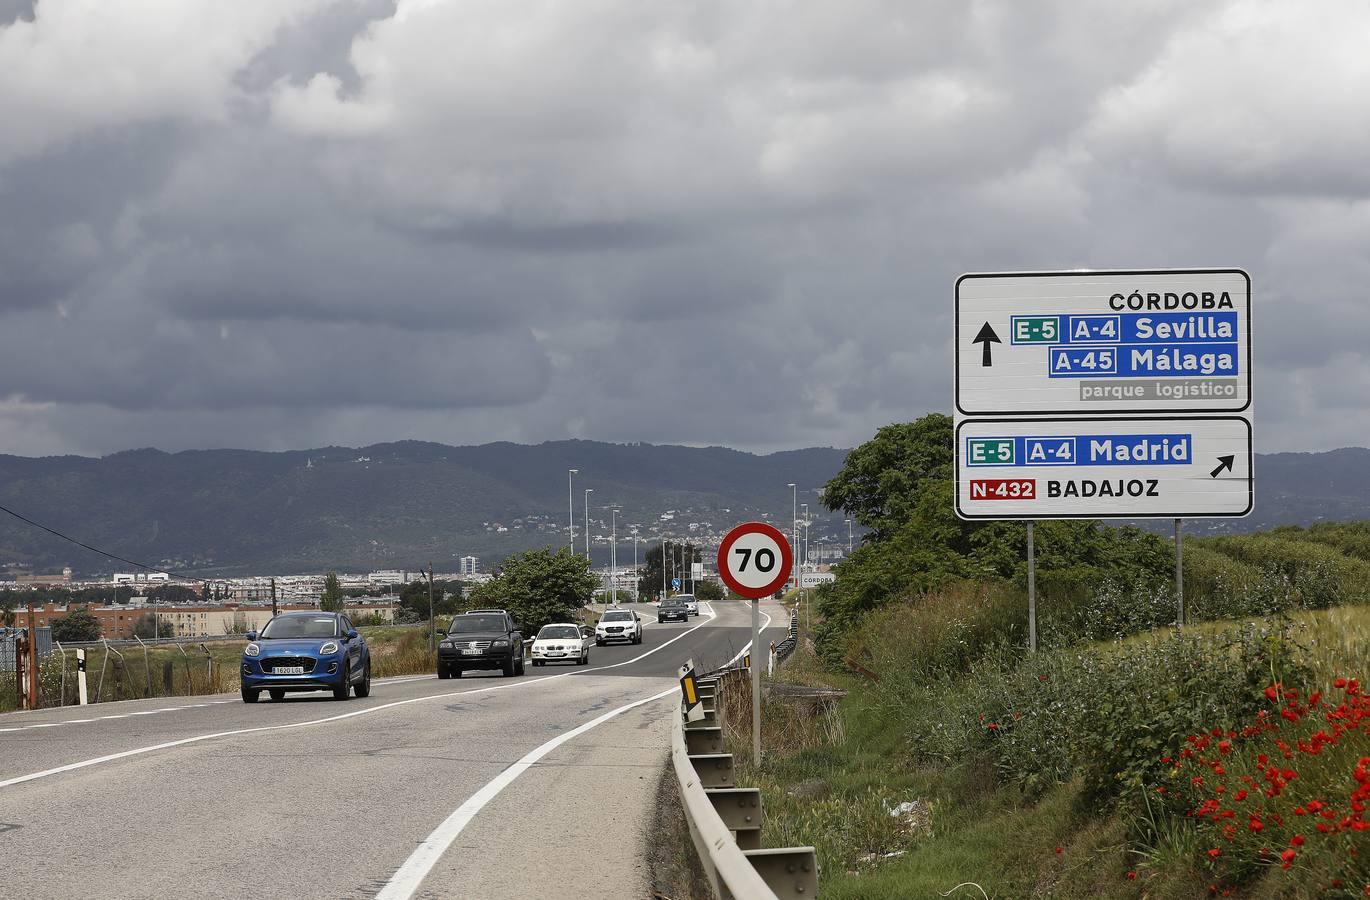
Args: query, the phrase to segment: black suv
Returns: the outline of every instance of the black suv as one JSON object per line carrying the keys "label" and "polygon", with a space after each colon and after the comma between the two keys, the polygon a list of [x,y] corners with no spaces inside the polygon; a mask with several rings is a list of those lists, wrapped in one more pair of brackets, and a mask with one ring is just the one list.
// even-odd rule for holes
{"label": "black suv", "polygon": [[684,601],[673,599],[662,600],[658,607],[658,623],[663,623],[669,619],[685,622],[689,620],[689,611]]}
{"label": "black suv", "polygon": [[438,644],[437,673],[440,679],[462,676],[463,671],[477,669],[500,669],[505,677],[523,675],[524,669],[522,636],[518,626],[505,610],[476,610],[453,618],[447,633]]}

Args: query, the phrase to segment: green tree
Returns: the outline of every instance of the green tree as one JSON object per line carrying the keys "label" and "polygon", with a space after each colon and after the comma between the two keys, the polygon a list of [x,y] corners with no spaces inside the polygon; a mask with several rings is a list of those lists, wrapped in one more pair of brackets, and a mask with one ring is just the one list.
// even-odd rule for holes
{"label": "green tree", "polygon": [[16,616],[16,608],[19,602],[15,598],[6,592],[6,596],[0,597],[0,626],[8,628],[14,627]]}
{"label": "green tree", "polygon": [[159,620],[153,612],[149,611],[135,620],[133,627],[133,635],[143,639],[175,636],[175,628],[172,622]]}
{"label": "green tree", "polygon": [[71,611],[64,617],[51,621],[51,635],[53,640],[64,643],[98,641],[101,635],[101,628],[98,619],[84,606]]}
{"label": "green tree", "polygon": [[[399,610],[405,622],[413,622],[426,621],[429,613],[429,595],[427,578],[421,578],[404,585],[399,590]],[[433,604],[435,616],[449,616],[461,611],[464,607],[464,582],[436,580],[433,586]]]}
{"label": "green tree", "polygon": [[201,598],[200,594],[190,588],[183,585],[171,584],[165,584],[152,587],[146,592],[150,601],[162,605],[171,605],[188,604],[198,602]]}
{"label": "green tree", "polygon": [[711,579],[697,582],[694,587],[694,594],[699,602],[717,602],[725,599],[725,593],[723,587],[717,582]]}
{"label": "green tree", "polygon": [[343,612],[345,597],[336,573],[330,571],[325,578],[323,590],[320,601],[320,610],[334,612]]}
{"label": "green tree", "polygon": [[599,582],[598,577],[591,573],[588,559],[561,547],[556,552],[543,548],[516,554],[506,559],[498,576],[472,590],[471,599],[473,607],[506,608],[530,635],[549,622],[566,620],[590,599]]}
{"label": "green tree", "polygon": [[924,484],[932,480],[951,481],[954,463],[952,419],[934,412],[911,423],[893,424],[880,428],[873,439],[852,450],[847,456],[841,471],[824,487],[823,501],[830,509],[840,510],[871,530],[868,540],[884,539],[910,518]]}

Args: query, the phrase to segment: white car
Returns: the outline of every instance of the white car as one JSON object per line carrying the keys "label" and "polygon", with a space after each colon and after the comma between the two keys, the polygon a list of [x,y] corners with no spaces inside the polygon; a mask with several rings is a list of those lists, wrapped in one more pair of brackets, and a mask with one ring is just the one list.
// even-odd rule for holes
{"label": "white car", "polygon": [[595,635],[595,642],[598,647],[612,641],[626,641],[632,644],[640,644],[642,640],[642,627],[640,618],[636,612],[617,608],[606,610],[596,626]]}
{"label": "white car", "polygon": [[532,645],[531,654],[533,665],[538,668],[549,662],[572,662],[577,665],[588,664],[592,637],[587,627],[571,624],[561,623],[545,625],[537,634]]}
{"label": "white car", "polygon": [[697,600],[694,594],[683,594],[676,598],[685,603],[688,615],[691,616],[699,616],[699,609]]}

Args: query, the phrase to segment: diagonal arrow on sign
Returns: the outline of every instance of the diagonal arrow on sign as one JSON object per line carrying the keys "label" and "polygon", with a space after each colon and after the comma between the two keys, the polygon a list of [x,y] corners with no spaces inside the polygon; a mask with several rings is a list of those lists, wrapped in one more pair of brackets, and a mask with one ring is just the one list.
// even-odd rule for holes
{"label": "diagonal arrow on sign", "polygon": [[1225,455],[1217,457],[1219,465],[1210,472],[1210,478],[1217,478],[1219,474],[1225,471],[1231,472],[1233,470],[1235,455]]}

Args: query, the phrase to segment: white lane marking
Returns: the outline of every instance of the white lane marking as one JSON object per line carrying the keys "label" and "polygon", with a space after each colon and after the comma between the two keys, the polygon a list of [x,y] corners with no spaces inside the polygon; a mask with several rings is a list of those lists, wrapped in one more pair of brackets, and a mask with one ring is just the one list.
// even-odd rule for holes
{"label": "white lane marking", "polygon": [[[42,778],[134,756],[224,737],[313,726],[344,720],[414,703],[446,699],[451,697],[498,691],[531,685],[539,685],[562,678],[609,670],[634,663],[663,649],[709,623],[710,618],[658,646],[631,659],[611,665],[572,671],[488,687],[463,690],[396,701],[343,714],[298,722],[208,733],[106,755],[0,781],[0,789]],[[101,717],[105,719],[126,718],[125,714]],[[210,701],[214,703],[225,703],[231,701]]]}
{"label": "white lane marking", "polygon": [[503,771],[464,802],[425,839],[400,867],[377,895],[377,900],[408,900],[459,835],[471,821],[484,807],[537,761],[561,745],[627,711],[674,694],[679,688],[674,686],[667,690],[617,708],[552,739],[531,751]]}
{"label": "white lane marking", "polygon": [[[745,646],[730,660],[724,665],[731,665],[741,659],[752,648],[752,642],[750,639]],[[766,624],[760,627],[759,631],[763,631],[771,627],[771,617],[762,610],[760,616],[766,620]]]}
{"label": "white lane marking", "polygon": [[120,714],[118,715],[111,715],[99,717],[104,720],[109,720],[127,718],[129,714]]}
{"label": "white lane marking", "polygon": [[42,723],[25,726],[24,727],[29,729],[38,728],[47,728],[56,727],[63,724],[62,722],[56,722],[52,723]]}
{"label": "white lane marking", "polygon": [[9,732],[22,730],[22,727],[15,727],[11,728],[0,728],[0,732]]}
{"label": "white lane marking", "polygon": [[96,719],[77,719],[73,720],[65,720],[63,724],[89,723],[97,721]]}
{"label": "white lane marking", "polygon": [[148,710],[146,711],[137,711],[130,714],[131,715],[142,716],[156,714],[165,710]]}

